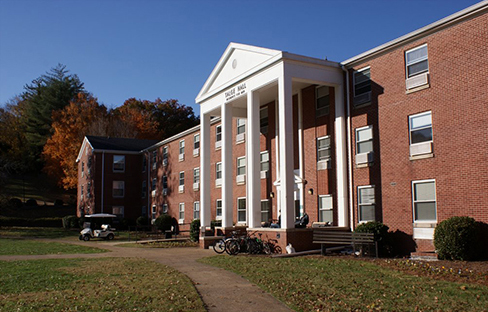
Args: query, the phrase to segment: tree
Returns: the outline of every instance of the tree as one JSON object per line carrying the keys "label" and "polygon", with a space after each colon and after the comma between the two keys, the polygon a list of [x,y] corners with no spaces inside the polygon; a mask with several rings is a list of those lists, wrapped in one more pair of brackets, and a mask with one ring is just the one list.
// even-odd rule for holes
{"label": "tree", "polygon": [[22,113],[21,113],[26,142],[30,150],[30,156],[33,162],[39,162],[42,150],[48,139],[52,134],[52,117],[53,113],[65,107],[81,92],[85,92],[83,84],[76,75],[71,75],[64,65],[60,64],[45,74],[36,79],[29,85],[24,86],[25,91],[22,95]]}
{"label": "tree", "polygon": [[[44,171],[57,180],[59,185],[67,189],[75,188],[77,185],[77,172],[76,159],[85,135],[90,134],[89,130],[94,123],[102,123],[107,124],[108,114],[106,107],[98,103],[97,99],[92,96],[85,93],[79,93],[76,99],[63,109],[59,111],[55,111],[52,117],[53,121],[52,125],[54,133],[44,146],[43,157],[45,161]],[[97,135],[105,135],[105,133],[100,133]]]}
{"label": "tree", "polygon": [[133,127],[136,138],[147,139],[157,139],[161,140],[172,136],[196,125],[199,123],[199,119],[195,116],[192,108],[179,103],[174,99],[163,101],[158,98],[153,102],[145,100],[138,100],[134,98],[130,98],[124,102],[124,104],[114,110],[114,115]]}

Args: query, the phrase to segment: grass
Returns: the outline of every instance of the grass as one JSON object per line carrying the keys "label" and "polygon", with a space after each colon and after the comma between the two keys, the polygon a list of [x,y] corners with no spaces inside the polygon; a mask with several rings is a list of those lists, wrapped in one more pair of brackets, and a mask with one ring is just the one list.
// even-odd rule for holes
{"label": "grass", "polygon": [[84,254],[105,252],[106,250],[87,246],[83,246],[51,242],[44,242],[32,240],[5,238],[0,238],[0,255],[36,255],[59,254]]}
{"label": "grass", "polygon": [[373,310],[412,311],[420,310],[425,311],[488,311],[488,287],[479,285],[455,283],[414,276],[366,262],[353,260],[312,257],[288,258],[249,257],[217,257],[203,258],[202,262],[230,270],[244,277],[257,285],[297,311],[369,311]]}
{"label": "grass", "polygon": [[168,248],[189,247],[198,247],[198,243],[197,242],[185,241],[169,241],[167,242],[150,242],[142,244],[140,243],[128,243],[118,244],[117,246],[121,247],[144,248]]}
{"label": "grass", "polygon": [[0,311],[66,311],[70,310],[91,311],[205,311],[204,305],[191,282],[186,276],[166,266],[140,259],[110,258],[102,259],[66,259],[0,262]]}
{"label": "grass", "polygon": [[80,230],[67,230],[63,228],[34,227],[0,227],[0,237],[18,237],[41,238],[65,238],[74,237],[78,238]]}

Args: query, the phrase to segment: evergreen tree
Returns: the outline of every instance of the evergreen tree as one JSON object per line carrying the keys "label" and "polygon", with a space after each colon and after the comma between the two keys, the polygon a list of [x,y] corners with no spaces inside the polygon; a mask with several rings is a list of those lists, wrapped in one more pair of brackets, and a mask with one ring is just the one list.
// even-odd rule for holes
{"label": "evergreen tree", "polygon": [[29,148],[29,153],[32,163],[36,164],[38,170],[40,167],[41,153],[45,144],[52,134],[52,114],[68,105],[80,92],[85,93],[83,84],[76,75],[71,75],[64,65],[60,64],[45,74],[34,80],[31,84],[24,87],[25,91],[22,95],[23,102],[22,109],[22,122],[25,129],[25,136],[27,144]]}

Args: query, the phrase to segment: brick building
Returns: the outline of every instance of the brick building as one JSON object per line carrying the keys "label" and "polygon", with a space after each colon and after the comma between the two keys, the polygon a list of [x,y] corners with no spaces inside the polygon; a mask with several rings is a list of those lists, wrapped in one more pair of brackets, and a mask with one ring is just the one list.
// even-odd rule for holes
{"label": "brick building", "polygon": [[[229,45],[196,99],[201,108],[201,125],[159,142],[142,142],[135,146],[115,146],[111,149],[95,147],[95,140],[119,140],[87,137],[80,151],[79,162],[78,212],[113,212],[129,218],[145,215],[152,220],[162,213],[173,215],[184,226],[197,217],[205,228],[214,220],[222,220],[220,231],[225,232],[241,226],[249,231],[258,231],[279,240],[282,245],[292,243],[298,250],[312,248],[310,228],[295,229],[295,220],[307,213],[312,223],[353,230],[359,223],[375,220],[383,222],[399,235],[409,239],[417,245],[410,250],[432,250],[432,236],[437,223],[452,216],[466,215],[488,223],[488,140],[486,128],[488,108],[488,1],[484,1],[437,22],[340,63],[311,58],[280,51],[233,43]],[[280,219],[281,228],[262,227]],[[91,157],[92,172],[89,180],[85,175]],[[125,169],[121,171],[122,157]]]}

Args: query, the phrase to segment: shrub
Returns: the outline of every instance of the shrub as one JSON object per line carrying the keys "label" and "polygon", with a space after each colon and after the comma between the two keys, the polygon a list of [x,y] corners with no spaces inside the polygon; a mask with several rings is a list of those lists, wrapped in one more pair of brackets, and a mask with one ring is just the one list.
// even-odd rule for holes
{"label": "shrub", "polygon": [[65,229],[76,228],[80,227],[79,226],[79,219],[78,217],[73,215],[69,215],[62,218],[62,224]]}
{"label": "shrub", "polygon": [[378,250],[379,256],[386,256],[390,254],[392,248],[391,237],[388,231],[389,227],[382,223],[377,221],[370,221],[372,222],[363,223],[358,226],[355,230],[355,232],[360,233],[373,233],[376,242],[378,242]]}
{"label": "shrub", "polygon": [[54,203],[54,206],[63,206],[64,204],[63,200],[60,199],[56,199]]}
{"label": "shrub", "polygon": [[483,250],[482,224],[477,222],[472,217],[452,217],[438,224],[434,233],[434,245],[437,251],[438,258],[442,260],[476,260],[481,258]]}
{"label": "shrub", "polygon": [[157,218],[154,223],[155,226],[160,230],[164,232],[164,231],[171,230],[171,226],[173,225],[173,218],[170,216],[166,214],[163,214]]}
{"label": "shrub", "polygon": [[190,239],[195,242],[199,241],[200,224],[200,220],[198,219],[196,219],[192,221],[190,227]]}
{"label": "shrub", "polygon": [[33,207],[38,206],[37,201],[34,199],[31,198],[27,200],[25,204],[25,206],[29,207]]}
{"label": "shrub", "polygon": [[10,198],[8,202],[8,206],[11,208],[17,209],[22,207],[22,201],[18,198]]}
{"label": "shrub", "polygon": [[147,217],[143,216],[141,216],[136,219],[136,225],[139,226],[144,226],[148,225],[148,221]]}

